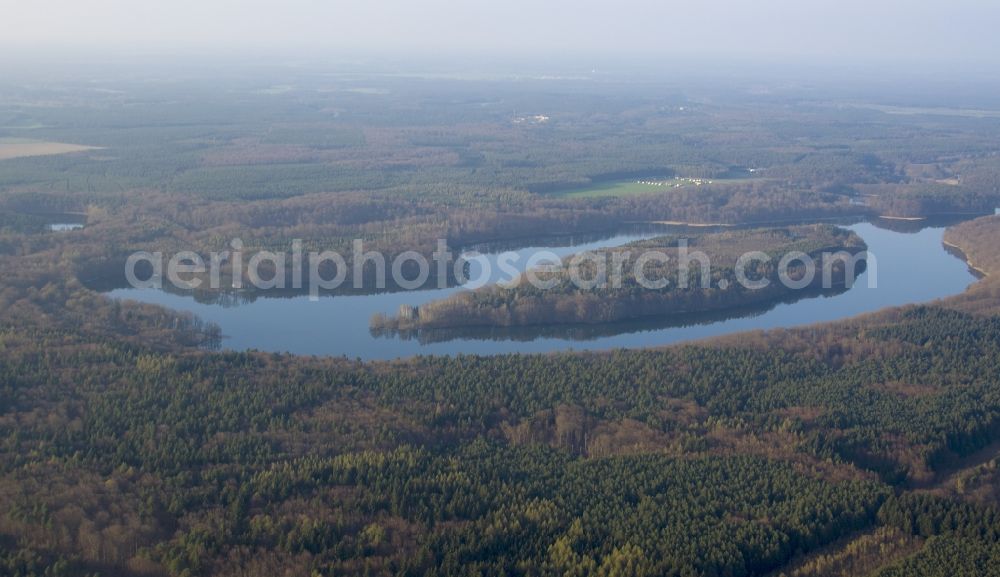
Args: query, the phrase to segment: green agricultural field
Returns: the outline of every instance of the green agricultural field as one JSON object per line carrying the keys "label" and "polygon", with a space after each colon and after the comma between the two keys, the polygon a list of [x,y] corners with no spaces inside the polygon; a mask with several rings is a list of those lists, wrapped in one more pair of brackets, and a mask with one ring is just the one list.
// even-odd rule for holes
{"label": "green agricultural field", "polygon": [[559,195],[566,198],[620,197],[668,191],[674,189],[721,184],[737,184],[747,182],[752,179],[728,179],[724,180],[685,178],[678,177],[669,179],[627,180],[595,183],[587,187],[563,192]]}

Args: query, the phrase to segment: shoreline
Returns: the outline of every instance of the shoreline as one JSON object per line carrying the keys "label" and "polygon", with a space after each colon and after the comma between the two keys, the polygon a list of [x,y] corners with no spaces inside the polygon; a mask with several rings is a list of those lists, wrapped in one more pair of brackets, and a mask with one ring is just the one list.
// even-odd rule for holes
{"label": "shoreline", "polygon": [[667,220],[625,221],[626,224],[645,224],[673,226],[696,228],[736,228],[758,226],[777,226],[793,224],[813,224],[825,222],[848,221],[861,220],[869,216],[861,214],[842,215],[810,218],[798,218],[752,221],[743,221],[731,223],[698,223],[686,221]]}
{"label": "shoreline", "polygon": [[904,217],[898,216],[878,215],[877,219],[878,218],[887,220],[904,221],[912,222],[925,221],[930,217]]}
{"label": "shoreline", "polygon": [[649,221],[650,224],[666,225],[671,226],[682,226],[696,228],[729,227],[735,227],[740,226],[739,224],[721,223],[696,223],[681,221]]}
{"label": "shoreline", "polygon": [[967,266],[972,270],[977,272],[984,278],[990,277],[990,273],[975,264],[969,257],[967,252],[960,246],[943,239],[942,238],[942,243],[947,247],[954,249],[961,253]]}

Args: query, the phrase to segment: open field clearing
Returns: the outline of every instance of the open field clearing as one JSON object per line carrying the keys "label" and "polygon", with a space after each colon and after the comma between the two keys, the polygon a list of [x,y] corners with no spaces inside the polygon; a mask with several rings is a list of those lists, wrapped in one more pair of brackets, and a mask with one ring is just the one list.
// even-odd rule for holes
{"label": "open field clearing", "polygon": [[631,180],[595,183],[587,187],[562,192],[560,196],[570,198],[621,197],[635,195],[662,192],[673,189],[723,184],[735,185],[750,182],[752,179],[718,179],[679,178]]}
{"label": "open field clearing", "polygon": [[54,155],[100,149],[95,147],[66,143],[41,141],[34,141],[19,139],[0,139],[0,161],[9,159],[27,157]]}

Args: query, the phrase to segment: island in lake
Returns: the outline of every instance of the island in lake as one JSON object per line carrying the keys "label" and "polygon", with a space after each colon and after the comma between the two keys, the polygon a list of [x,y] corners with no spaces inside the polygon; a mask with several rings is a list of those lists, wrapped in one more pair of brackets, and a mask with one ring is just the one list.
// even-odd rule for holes
{"label": "island in lake", "polygon": [[[786,298],[803,289],[840,289],[863,270],[866,245],[857,234],[829,224],[705,232],[688,236],[662,236],[564,259],[550,266],[535,269],[507,283],[463,292],[418,307],[403,305],[395,316],[375,315],[371,320],[371,330],[376,333],[425,329],[488,326],[504,327],[561,324],[592,324],[733,309]],[[783,256],[797,254],[801,257],[781,265]],[[756,254],[737,267],[742,255]],[[538,281],[529,283],[529,275]]]}

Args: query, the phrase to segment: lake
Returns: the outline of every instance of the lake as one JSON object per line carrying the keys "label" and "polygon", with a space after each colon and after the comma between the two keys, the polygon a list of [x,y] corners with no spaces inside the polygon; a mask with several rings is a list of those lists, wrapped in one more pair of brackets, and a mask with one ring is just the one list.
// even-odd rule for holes
{"label": "lake", "polygon": [[[961,293],[977,278],[964,261],[942,245],[945,224],[885,222],[862,222],[844,226],[862,236],[877,264],[859,276],[853,288],[835,294],[809,295],[792,302],[779,302],[768,306],[676,318],[655,319],[591,326],[530,327],[514,329],[468,329],[457,331],[426,331],[414,337],[372,336],[368,324],[374,313],[393,314],[404,304],[420,305],[466,289],[456,288],[363,295],[328,296],[312,302],[305,296],[257,298],[246,302],[231,298],[226,305],[198,303],[192,295],[153,290],[121,289],[108,292],[114,298],[135,300],[187,311],[222,327],[224,348],[239,350],[253,349],[311,355],[329,355],[368,359],[388,359],[425,354],[446,355],[461,354],[541,353],[555,351],[650,347],[752,330],[791,327],[842,319],[896,305],[925,302]],[[670,231],[666,228],[653,231],[631,231],[594,239],[569,239],[560,246],[545,245],[518,248],[522,264],[530,253],[547,249],[559,256],[623,244]],[[869,288],[869,276],[877,273],[877,287]],[[495,264],[498,252],[507,248],[486,255]]]}

